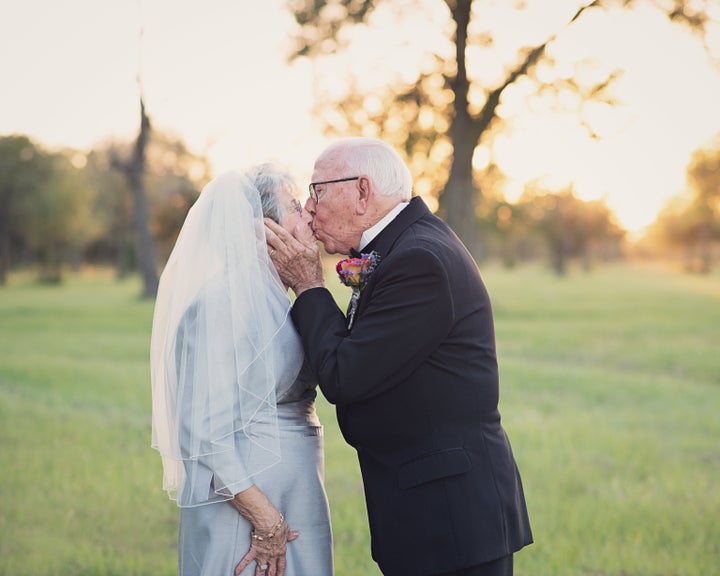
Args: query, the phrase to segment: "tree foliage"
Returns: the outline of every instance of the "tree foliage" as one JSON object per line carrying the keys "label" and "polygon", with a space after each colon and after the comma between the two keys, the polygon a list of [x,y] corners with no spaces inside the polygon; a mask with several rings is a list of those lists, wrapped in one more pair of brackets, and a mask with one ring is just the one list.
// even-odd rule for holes
{"label": "tree foliage", "polygon": [[[395,30],[411,14],[427,11],[445,38],[445,43],[431,43],[428,38],[399,38],[397,50],[403,50],[402,42],[422,42],[432,47],[413,70],[399,67],[393,81],[385,87],[373,86],[367,77],[358,77],[350,70],[324,94],[318,94],[317,110],[329,134],[380,136],[404,151],[416,180],[416,193],[439,196],[439,212],[459,234],[474,253],[479,254],[474,206],[484,198],[473,163],[477,146],[493,139],[501,124],[509,122],[502,105],[504,97],[521,83],[525,94],[548,95],[575,94],[581,123],[594,135],[593,125],[582,117],[582,105],[589,101],[613,103],[611,88],[618,71],[608,71],[603,77],[591,76],[588,82],[579,74],[567,75],[554,70],[553,53],[548,49],[562,33],[590,10],[631,8],[643,0],[611,0],[579,1],[558,20],[555,30],[543,31],[514,45],[514,56],[503,61],[499,70],[477,65],[488,54],[497,55],[496,46],[508,44],[507,31],[498,26],[494,17],[501,3],[483,0],[287,0],[297,23],[296,46],[290,58],[306,56],[320,62],[342,51],[357,38],[362,28],[366,32],[382,21],[394,18]],[[644,0],[666,14],[668,18],[702,34],[708,24],[711,5],[717,7],[717,0]],[[521,13],[533,0],[514,1],[512,7]],[[537,74],[542,62],[544,74]]]}
{"label": "tree foliage", "polygon": [[28,247],[33,251],[40,266],[40,280],[47,282],[59,282],[62,277],[62,266],[64,262],[76,263],[81,256],[83,248],[99,234],[99,227],[92,210],[93,202],[96,192],[88,183],[83,173],[84,156],[72,151],[49,155],[49,174],[44,184],[38,187],[26,212],[30,215],[24,232]]}
{"label": "tree foliage", "polygon": [[577,198],[572,187],[558,193],[547,193],[531,189],[527,191],[517,204],[526,221],[529,220],[533,231],[545,244],[552,268],[560,277],[566,273],[569,260],[573,258],[580,258],[586,269],[590,266],[593,250],[609,249],[612,253],[617,254],[624,233],[615,221],[609,209],[600,201],[585,201]]}
{"label": "tree foliage", "polygon": [[686,268],[704,273],[711,272],[713,260],[713,248],[720,240],[720,133],[708,145],[698,150],[693,154],[687,170],[687,192],[684,196],[671,201],[659,216],[654,227],[654,233],[669,245],[682,248],[686,259]]}
{"label": "tree foliage", "polygon": [[43,180],[41,165],[46,164],[44,157],[34,143],[26,136],[14,135],[0,138],[0,285],[5,283],[7,273],[11,266],[15,257],[14,253],[22,246],[22,231],[25,225],[24,209],[27,205],[26,197],[33,195]]}
{"label": "tree foliage", "polygon": [[[0,136],[0,284],[4,283],[8,271],[14,266],[24,263],[38,265],[40,280],[57,283],[62,279],[63,265],[85,262],[114,264],[120,277],[137,270],[138,264],[133,202],[134,198],[125,174],[113,165],[113,158],[128,158],[134,143],[110,142],[87,153],[69,149],[49,152],[24,135]],[[152,266],[157,269],[167,258],[190,207],[209,178],[210,168],[207,159],[190,151],[182,141],[155,131],[147,144],[147,162],[144,179],[148,197],[149,228],[159,253]]]}
{"label": "tree foliage", "polygon": [[84,156],[71,150],[51,152],[45,150],[26,136],[15,135],[0,138],[0,243],[2,254],[0,261],[0,281],[4,282],[7,271],[22,255],[39,264],[40,280],[47,282],[59,282],[62,277],[62,263],[74,259],[85,244],[93,240],[99,232],[91,210],[95,193],[83,175]]}

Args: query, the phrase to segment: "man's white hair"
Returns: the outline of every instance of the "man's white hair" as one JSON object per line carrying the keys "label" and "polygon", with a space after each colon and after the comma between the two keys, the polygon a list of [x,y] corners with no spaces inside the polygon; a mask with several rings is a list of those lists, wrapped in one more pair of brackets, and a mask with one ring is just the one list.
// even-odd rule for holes
{"label": "man's white hair", "polygon": [[385,196],[398,196],[405,201],[410,200],[412,193],[412,177],[409,169],[396,150],[384,141],[374,138],[352,137],[338,140],[327,147],[318,158],[318,162],[330,162],[344,168],[347,177],[365,175],[371,178],[379,194]]}

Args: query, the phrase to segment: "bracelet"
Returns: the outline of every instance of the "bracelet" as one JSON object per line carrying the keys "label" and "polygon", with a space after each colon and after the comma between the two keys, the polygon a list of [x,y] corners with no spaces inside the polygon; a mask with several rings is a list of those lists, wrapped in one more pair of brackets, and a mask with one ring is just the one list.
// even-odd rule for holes
{"label": "bracelet", "polygon": [[273,538],[281,528],[285,521],[284,517],[281,513],[278,523],[269,531],[265,533],[259,533],[255,530],[251,530],[251,535],[252,539],[260,541],[268,540]]}

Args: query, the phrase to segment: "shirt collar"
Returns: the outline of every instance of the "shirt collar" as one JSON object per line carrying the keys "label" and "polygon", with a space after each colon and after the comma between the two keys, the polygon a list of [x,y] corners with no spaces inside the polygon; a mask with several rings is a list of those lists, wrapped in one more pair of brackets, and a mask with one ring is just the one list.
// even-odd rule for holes
{"label": "shirt collar", "polygon": [[404,208],[408,206],[409,202],[401,202],[392,209],[379,221],[371,227],[363,232],[358,250],[361,251],[366,246],[393,220]]}

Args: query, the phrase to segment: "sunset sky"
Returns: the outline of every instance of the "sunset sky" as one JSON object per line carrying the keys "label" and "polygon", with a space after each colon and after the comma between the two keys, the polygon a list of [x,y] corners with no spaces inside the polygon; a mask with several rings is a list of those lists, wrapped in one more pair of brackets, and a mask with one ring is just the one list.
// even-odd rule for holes
{"label": "sunset sky", "polygon": [[[310,112],[313,94],[313,66],[309,61],[286,62],[292,18],[280,0],[11,0],[0,0],[0,135],[23,132],[49,147],[64,146],[87,149],[109,138],[130,139],[138,125],[138,70],[141,74],[147,108],[156,128],[182,137],[194,151],[209,156],[216,172],[243,168],[257,161],[273,160],[290,167],[303,185],[311,172],[313,159],[326,142]],[[598,14],[583,20],[557,44],[558,53],[595,53],[608,67],[621,66],[627,70],[615,88],[621,107],[611,112],[600,110],[602,139],[589,141],[568,117],[531,114],[521,110],[513,133],[497,141],[494,153],[502,168],[514,179],[510,192],[521,190],[523,182],[540,177],[556,187],[573,181],[580,196],[605,199],[626,228],[637,230],[651,222],[668,197],[682,191],[688,155],[720,130],[720,68],[712,68],[698,41],[653,12],[643,11],[621,17]],[[548,14],[558,28],[564,20]]]}

